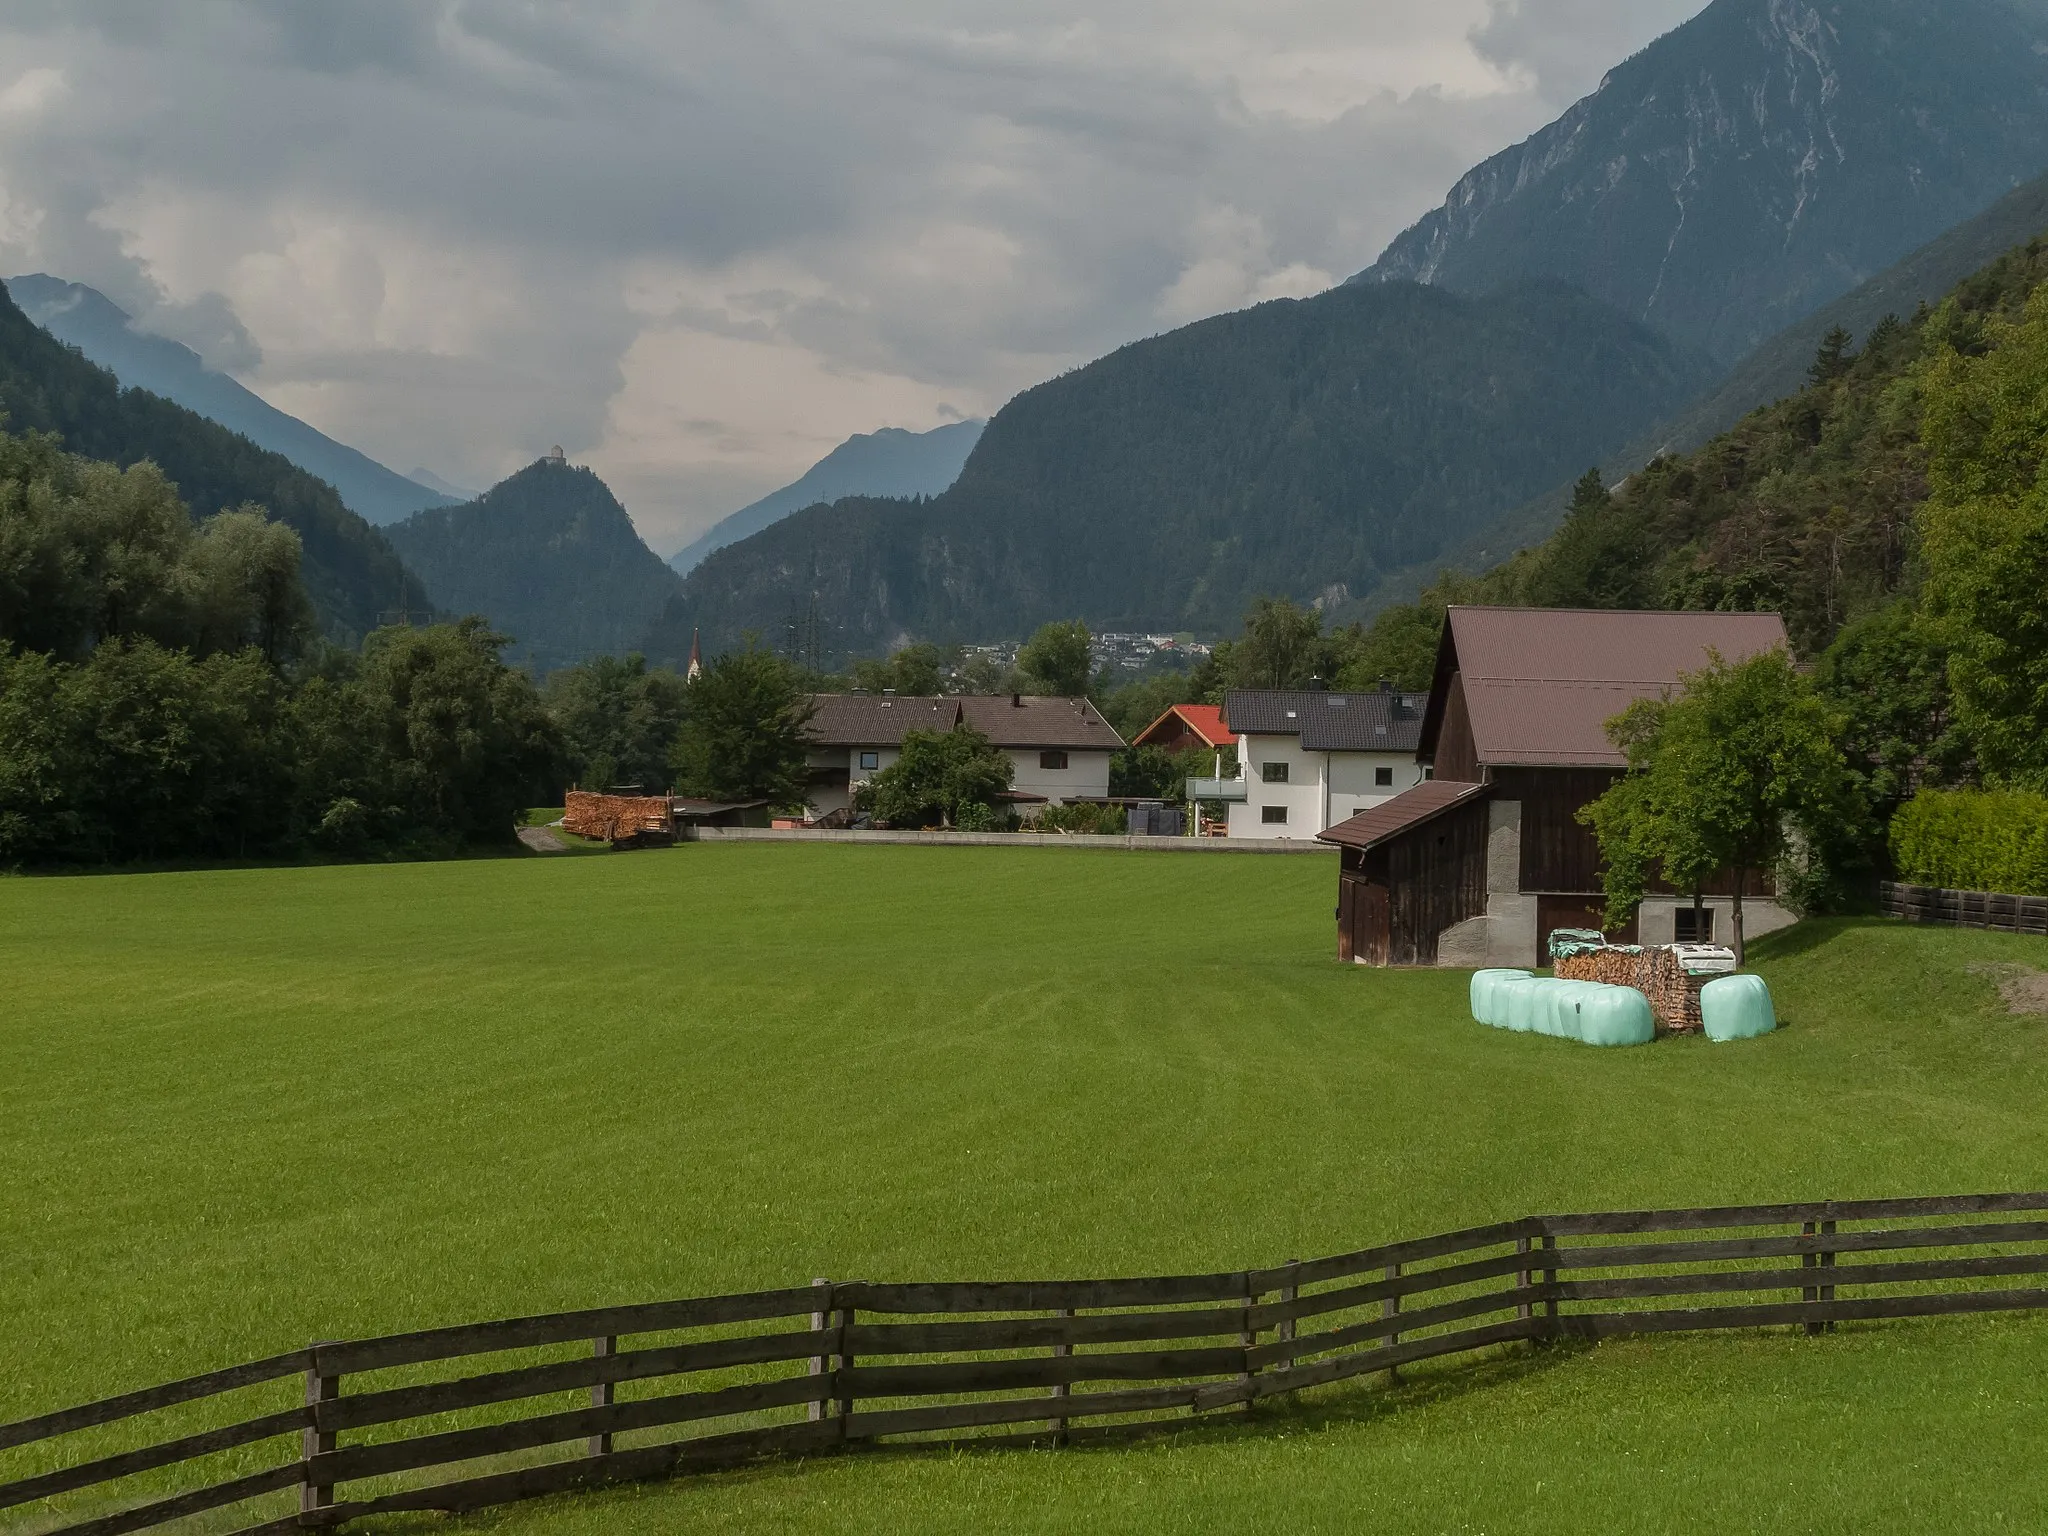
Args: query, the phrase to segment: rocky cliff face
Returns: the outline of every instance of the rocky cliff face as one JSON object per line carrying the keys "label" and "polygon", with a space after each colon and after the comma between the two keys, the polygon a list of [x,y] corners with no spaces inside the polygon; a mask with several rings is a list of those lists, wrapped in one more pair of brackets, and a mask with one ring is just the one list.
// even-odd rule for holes
{"label": "rocky cliff face", "polygon": [[1356,281],[1414,280],[1474,293],[1526,277],[1560,277],[1727,363],[2048,168],[2048,18],[2038,4],[2004,0],[1719,0],[1705,12],[1610,73],[1599,89],[1541,133],[1479,166]]}

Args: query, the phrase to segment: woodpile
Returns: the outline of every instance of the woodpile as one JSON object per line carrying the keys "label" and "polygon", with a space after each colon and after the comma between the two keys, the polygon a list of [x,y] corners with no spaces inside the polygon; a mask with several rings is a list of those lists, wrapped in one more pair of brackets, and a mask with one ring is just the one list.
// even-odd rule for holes
{"label": "woodpile", "polygon": [[1640,990],[1648,998],[1660,1032],[1681,1034],[1703,1032],[1699,992],[1712,975],[1689,976],[1671,947],[1609,948],[1558,960],[1554,972],[1559,978],[1630,987]]}
{"label": "woodpile", "polygon": [[665,797],[635,797],[603,795],[584,791],[570,791],[566,797],[563,829],[578,836],[620,844],[674,839],[674,827],[670,803]]}

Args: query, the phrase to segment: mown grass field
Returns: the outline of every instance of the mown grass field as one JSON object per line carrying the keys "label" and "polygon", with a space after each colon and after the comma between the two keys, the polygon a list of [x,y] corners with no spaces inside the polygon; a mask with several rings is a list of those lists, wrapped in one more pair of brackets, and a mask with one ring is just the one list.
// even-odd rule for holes
{"label": "mown grass field", "polygon": [[[1973,962],[2048,963],[2042,941],[1864,923],[1815,924],[1757,947],[1788,1028],[1745,1047],[1678,1041],[1612,1053],[1472,1025],[1462,975],[1342,969],[1332,958],[1333,867],[1323,859],[1110,854],[1080,851],[693,845],[654,854],[395,866],[0,881],[0,1421],[322,1339],[599,1304],[855,1277],[880,1280],[1166,1273],[1259,1265],[1534,1211],[2048,1187],[2048,1018],[2009,1016]],[[1850,1328],[1835,1336],[1662,1339],[1422,1375],[1394,1394],[1370,1384],[1140,1449],[890,1456],[749,1471],[672,1486],[386,1528],[557,1532],[1088,1530],[2015,1530],[2048,1528],[2046,1319]]]}

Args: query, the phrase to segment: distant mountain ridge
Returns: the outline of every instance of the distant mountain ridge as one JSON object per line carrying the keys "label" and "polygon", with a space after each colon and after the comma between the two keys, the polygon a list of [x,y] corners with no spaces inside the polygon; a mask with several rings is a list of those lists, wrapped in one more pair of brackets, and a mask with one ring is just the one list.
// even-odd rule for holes
{"label": "distant mountain ridge", "polygon": [[918,434],[894,427],[854,436],[817,463],[798,480],[728,516],[669,560],[673,569],[685,576],[710,553],[746,538],[797,510],[850,497],[900,498],[940,494],[954,484],[986,423],[964,420]]}
{"label": "distant mountain ridge", "polygon": [[1534,137],[1486,161],[1459,182],[1444,205],[1399,237],[1356,282],[1419,281],[1473,294],[1531,277],[1563,278],[1730,366],[1765,340],[2048,169],[2048,16],[2037,0],[1721,0],[1611,72],[1596,91]]}
{"label": "distant mountain ridge", "polygon": [[856,499],[801,511],[706,559],[687,579],[643,647],[654,660],[684,655],[694,626],[712,647],[735,644],[748,631],[774,636],[815,600],[825,649],[833,655],[874,654],[908,636],[950,641],[1020,637],[1045,620],[1081,616],[1098,628],[1218,631],[1235,624],[1253,596],[1284,593],[1341,606],[1613,450],[1697,394],[1714,376],[1708,362],[1562,284],[1536,284],[1478,299],[1406,283],[1348,288],[1217,317],[1138,343],[1018,396],[990,422],[954,487],[931,501]]}
{"label": "distant mountain ridge", "polygon": [[592,470],[545,458],[526,467],[467,504],[426,510],[385,530],[393,545],[424,578],[442,606],[456,615],[479,613],[514,639],[507,658],[542,673],[599,654],[623,654],[642,636],[680,581],[640,538],[627,512]]}
{"label": "distant mountain ridge", "polygon": [[380,532],[344,505],[332,487],[285,458],[182,406],[139,388],[123,388],[117,378],[35,324],[0,290],[0,406],[10,430],[54,432],[70,452],[127,466],[147,458],[163,470],[197,518],[253,502],[299,533],[303,547],[302,575],[323,631],[334,641],[351,645],[379,625],[386,610],[432,611],[432,600]]}
{"label": "distant mountain ridge", "polygon": [[135,329],[131,317],[94,288],[38,273],[7,279],[7,287],[22,310],[39,325],[117,377],[124,386],[142,388],[177,403],[286,458],[334,487],[345,506],[374,525],[389,524],[427,507],[451,504],[454,499],[396,472],[275,407],[227,375],[208,368],[198,355],[177,342]]}

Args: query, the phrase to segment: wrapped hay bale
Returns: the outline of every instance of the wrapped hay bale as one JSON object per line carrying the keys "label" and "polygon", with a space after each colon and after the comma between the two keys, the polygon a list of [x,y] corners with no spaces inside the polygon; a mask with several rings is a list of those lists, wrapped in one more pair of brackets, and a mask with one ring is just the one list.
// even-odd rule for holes
{"label": "wrapped hay bale", "polygon": [[1706,983],[1699,998],[1705,1034],[1716,1043],[1756,1038],[1774,1031],[1777,1026],[1772,998],[1762,977],[1751,974],[1721,976]]}
{"label": "wrapped hay bale", "polygon": [[1525,970],[1492,969],[1475,972],[1470,985],[1471,1008],[1475,1020],[1496,1027],[1507,1028],[1503,989],[1508,982],[1534,980],[1533,972]]}
{"label": "wrapped hay bale", "polygon": [[1622,1047],[1648,1044],[1655,1040],[1657,1031],[1652,1009],[1646,995],[1632,987],[1591,984],[1582,984],[1574,1001],[1577,1015],[1577,1035],[1585,1044],[1601,1047]]}
{"label": "wrapped hay bale", "polygon": [[1642,948],[1610,947],[1558,961],[1558,977],[1635,989],[1648,1000],[1657,1028],[1668,1033],[1698,1033],[1703,1028],[1699,1003],[1700,990],[1712,976],[1691,974],[1673,946]]}

